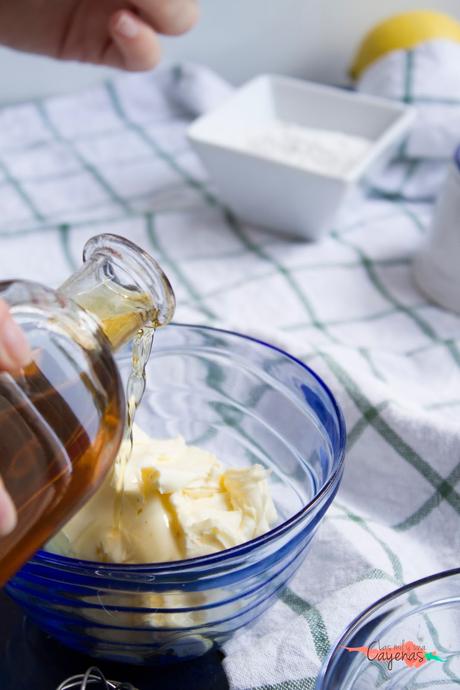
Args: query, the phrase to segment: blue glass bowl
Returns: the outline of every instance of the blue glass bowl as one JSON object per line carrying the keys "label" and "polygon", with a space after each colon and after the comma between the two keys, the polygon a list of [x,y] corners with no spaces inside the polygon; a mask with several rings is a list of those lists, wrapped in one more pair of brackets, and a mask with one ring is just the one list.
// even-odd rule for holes
{"label": "blue glass bowl", "polygon": [[[316,690],[431,690],[439,687],[445,690],[452,690],[460,688],[460,568],[432,575],[407,585],[385,596],[367,608],[345,630],[325,661],[316,685]],[[394,649],[391,653],[383,651],[386,646]]]}
{"label": "blue glass bowl", "polygon": [[[199,656],[260,616],[272,603],[305,558],[309,545],[337,490],[342,474],[346,432],[342,414],[331,392],[312,370],[281,350],[266,343],[234,333],[204,327],[175,325],[158,332],[148,371],[147,391],[137,420],[141,427],[154,437],[182,435],[187,442],[212,451],[225,463],[236,467],[258,462],[271,470],[270,483],[280,520],[269,532],[245,544],[212,555],[177,562],[127,566],[81,561],[41,551],[6,585],[9,594],[43,630],[70,647],[100,658],[131,663],[160,663]],[[120,371],[126,379],[131,361],[128,350],[117,357]]]}

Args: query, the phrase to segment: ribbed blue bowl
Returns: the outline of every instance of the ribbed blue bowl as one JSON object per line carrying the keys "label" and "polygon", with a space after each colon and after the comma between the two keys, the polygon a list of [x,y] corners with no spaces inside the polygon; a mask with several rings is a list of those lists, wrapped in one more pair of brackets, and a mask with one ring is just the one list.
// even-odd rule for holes
{"label": "ribbed blue bowl", "polygon": [[[213,555],[178,562],[124,566],[81,561],[41,551],[6,585],[9,594],[41,628],[65,644],[95,657],[138,664],[162,663],[198,656],[215,644],[224,643],[235,631],[255,621],[274,601],[304,559],[312,539],[337,490],[342,474],[346,432],[342,414],[330,390],[310,368],[274,346],[242,335],[204,327],[175,325],[157,333],[153,356],[148,366],[148,386],[137,422],[151,435],[159,437],[182,435],[186,441],[215,452],[225,463],[237,466],[259,463],[272,470],[270,482],[280,521],[269,532],[249,542]],[[129,352],[122,353],[117,360],[124,378],[129,371]]]}
{"label": "ribbed blue bowl", "polygon": [[316,690],[436,690],[457,690],[460,686],[460,568],[434,574],[406,585],[386,595],[369,606],[350,623],[341,635],[325,660],[315,686]]}

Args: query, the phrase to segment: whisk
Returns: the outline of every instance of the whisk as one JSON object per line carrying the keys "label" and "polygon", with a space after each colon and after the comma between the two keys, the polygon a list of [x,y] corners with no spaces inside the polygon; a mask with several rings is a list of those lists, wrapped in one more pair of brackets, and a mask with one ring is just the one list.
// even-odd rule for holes
{"label": "whisk", "polygon": [[102,672],[96,667],[91,667],[83,674],[73,676],[64,681],[58,686],[57,690],[89,690],[90,688],[100,690],[137,690],[132,684],[124,682],[119,682],[111,680],[107,680]]}

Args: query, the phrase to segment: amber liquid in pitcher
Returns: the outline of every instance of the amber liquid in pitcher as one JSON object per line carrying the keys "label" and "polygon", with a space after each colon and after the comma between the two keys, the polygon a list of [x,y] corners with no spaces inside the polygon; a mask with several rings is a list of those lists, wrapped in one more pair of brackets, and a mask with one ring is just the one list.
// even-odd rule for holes
{"label": "amber liquid in pitcher", "polygon": [[56,533],[96,490],[112,465],[124,437],[119,461],[124,466],[128,460],[131,444],[131,431],[135,410],[140,401],[145,385],[145,367],[151,347],[146,345],[153,336],[153,327],[143,331],[140,327],[147,319],[145,297],[138,294],[127,300],[127,293],[118,290],[109,292],[105,286],[85,295],[75,295],[75,301],[98,316],[103,330],[115,349],[137,331],[133,351],[133,369],[128,386],[128,422],[126,426],[124,398],[113,360],[108,354],[88,350],[84,359],[79,351],[73,359],[62,347],[58,336],[45,332],[33,332],[34,361],[22,373],[15,376],[0,373],[0,473],[18,511],[18,525],[11,534],[0,539],[0,587],[47,541],[52,534]]}
{"label": "amber liquid in pitcher", "polygon": [[123,426],[119,418],[119,392],[113,370],[113,363],[100,355],[93,358],[89,352],[89,366],[103,383],[104,391],[93,390],[90,371],[76,372],[73,365],[55,351],[54,344],[47,342],[31,365],[19,376],[0,375],[0,453],[2,478],[18,510],[18,523],[15,531],[0,540],[0,585],[4,584],[9,578],[69,517],[69,504],[79,508],[81,497],[91,495],[108,469],[119,444]]}
{"label": "amber liquid in pitcher", "polygon": [[[85,245],[82,266],[56,291],[26,281],[0,282],[0,295],[13,307],[33,349],[33,362],[16,376],[0,372],[0,475],[18,511],[18,524],[10,535],[0,538],[0,587],[4,584],[24,562],[68,521],[99,487],[111,468],[116,467],[117,488],[122,491],[124,468],[130,455],[132,423],[145,387],[145,366],[149,356],[155,328],[170,323],[175,307],[174,293],[167,278],[155,260],[126,238],[105,234],[91,238]],[[133,339],[133,367],[128,382],[126,403],[122,384],[112,352]],[[121,507],[116,507],[114,518],[115,530],[119,520]]]}

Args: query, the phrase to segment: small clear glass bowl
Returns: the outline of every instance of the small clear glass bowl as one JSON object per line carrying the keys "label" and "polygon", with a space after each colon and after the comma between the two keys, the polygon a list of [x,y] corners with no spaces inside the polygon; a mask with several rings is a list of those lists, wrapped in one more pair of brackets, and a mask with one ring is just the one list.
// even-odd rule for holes
{"label": "small clear glass bowl", "polygon": [[[337,490],[342,476],[346,432],[342,414],[331,392],[312,370],[281,350],[266,343],[234,333],[204,327],[177,325],[158,331],[147,372],[147,390],[136,422],[153,437],[183,436],[187,442],[212,451],[227,465],[238,466],[260,463],[271,470],[270,484],[280,520],[269,532],[241,545],[206,557],[167,563],[140,565],[112,565],[78,560],[41,551],[6,585],[8,593],[42,629],[67,645],[95,657],[137,664],[160,663],[199,656],[257,618],[276,600],[278,594],[305,558],[314,535]],[[128,350],[116,358],[122,375],[126,379],[131,364]]]}
{"label": "small clear glass bowl", "polygon": [[[345,630],[325,661],[316,685],[316,690],[433,690],[438,687],[444,690],[457,690],[460,686],[460,568],[435,574],[405,586],[382,598],[362,612]],[[349,651],[345,648],[365,648],[360,651]],[[385,651],[384,646],[393,648],[390,653]]]}

